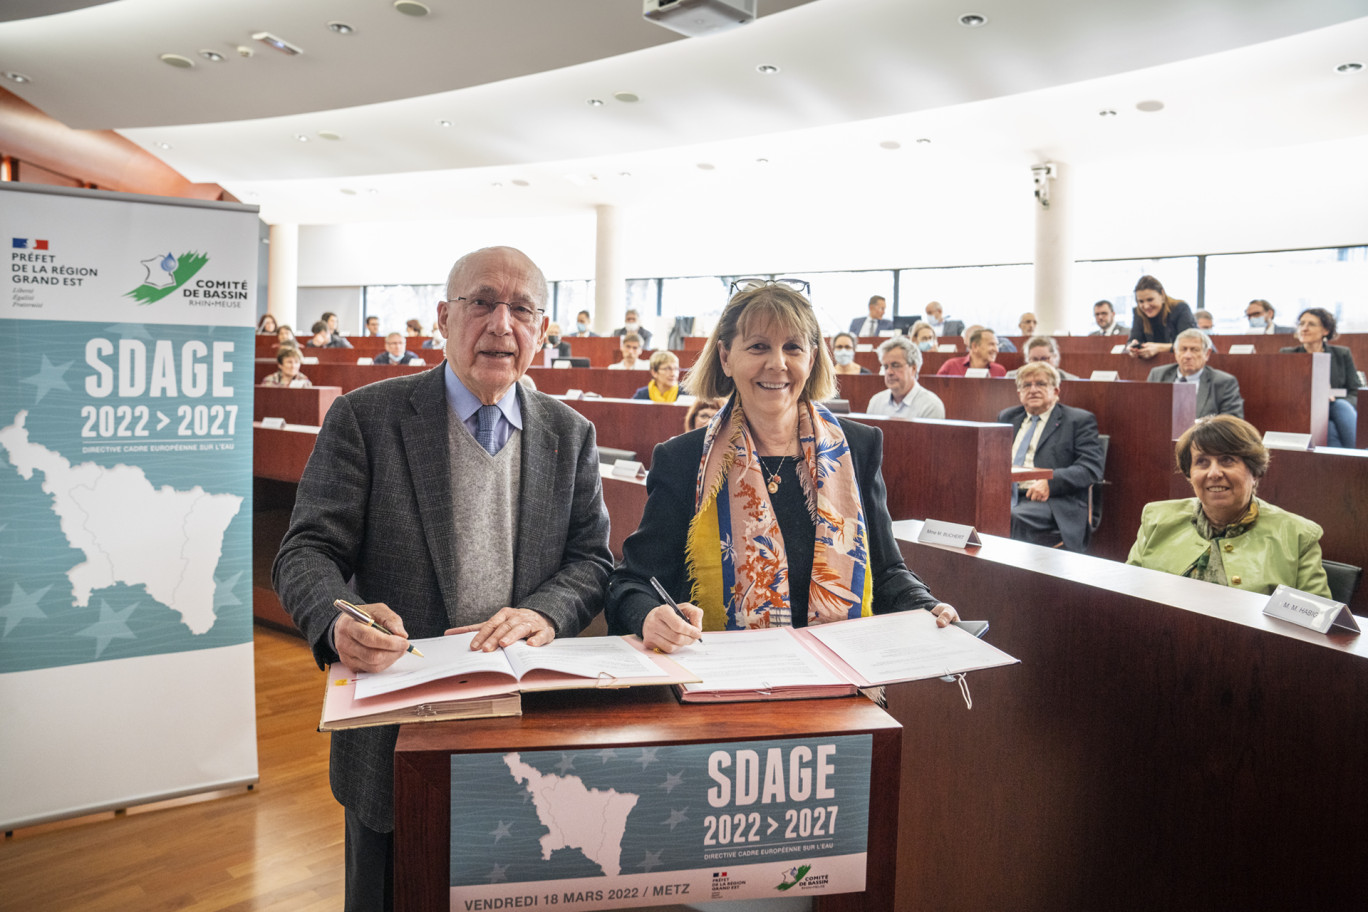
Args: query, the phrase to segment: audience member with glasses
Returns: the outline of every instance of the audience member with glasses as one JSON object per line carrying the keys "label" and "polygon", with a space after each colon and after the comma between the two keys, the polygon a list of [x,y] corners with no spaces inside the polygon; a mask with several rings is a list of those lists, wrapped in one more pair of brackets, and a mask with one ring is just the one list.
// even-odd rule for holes
{"label": "audience member with glasses", "polygon": [[[942,627],[957,619],[956,609],[936,599],[921,580],[906,567],[894,539],[881,470],[882,432],[835,416],[820,403],[835,393],[831,361],[803,280],[737,280],[731,298],[684,384],[685,391],[701,398],[726,397],[726,403],[705,429],[692,431],[656,446],[647,483],[648,499],[640,525],[623,545],[623,560],[609,580],[607,616],[610,633],[640,635],[647,646],[667,653],[697,640],[705,630],[801,626],[902,610],[929,609]],[[652,588],[654,576],[680,605],[681,618]]]}

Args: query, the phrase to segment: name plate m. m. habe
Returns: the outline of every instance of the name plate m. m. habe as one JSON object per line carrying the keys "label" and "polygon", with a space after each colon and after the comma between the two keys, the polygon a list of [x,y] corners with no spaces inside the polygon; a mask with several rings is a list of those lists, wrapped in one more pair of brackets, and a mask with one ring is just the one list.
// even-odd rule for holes
{"label": "name plate m. m. habe", "polygon": [[940,545],[958,548],[964,548],[968,546],[980,546],[982,542],[973,526],[929,519],[924,522],[917,539],[919,543]]}
{"label": "name plate m. m. habe", "polygon": [[1361,631],[1356,619],[1345,604],[1286,586],[1280,585],[1274,590],[1262,613],[1326,634],[1333,627],[1356,633]]}

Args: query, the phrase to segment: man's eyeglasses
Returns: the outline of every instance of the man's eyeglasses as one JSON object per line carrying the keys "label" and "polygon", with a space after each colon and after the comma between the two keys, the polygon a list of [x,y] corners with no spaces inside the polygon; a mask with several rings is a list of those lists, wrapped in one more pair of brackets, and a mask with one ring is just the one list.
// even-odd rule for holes
{"label": "man's eyeglasses", "polygon": [[526,325],[531,325],[538,320],[544,311],[529,304],[492,301],[480,298],[470,299],[463,297],[456,297],[456,302],[464,302],[464,307],[468,316],[476,318],[484,318],[494,313],[500,305],[506,306],[512,319]]}
{"label": "man's eyeglasses", "polygon": [[748,277],[735,279],[730,286],[730,294],[733,295],[769,285],[784,285],[806,296],[810,290],[810,285],[808,281],[792,277],[781,277],[770,279],[755,277]]}
{"label": "man's eyeglasses", "polygon": [[1047,381],[1024,381],[1017,384],[1018,390],[1033,389],[1049,389],[1055,385]]}

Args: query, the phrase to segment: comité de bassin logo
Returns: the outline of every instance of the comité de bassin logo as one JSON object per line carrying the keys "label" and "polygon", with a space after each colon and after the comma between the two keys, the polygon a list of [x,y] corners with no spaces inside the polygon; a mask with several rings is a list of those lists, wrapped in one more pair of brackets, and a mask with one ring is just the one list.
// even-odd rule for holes
{"label": "comit\u00e9 de bassin logo", "polygon": [[179,289],[210,260],[206,253],[186,252],[177,257],[170,252],[139,261],[147,276],[139,286],[125,294],[142,304],[151,304],[166,297]]}

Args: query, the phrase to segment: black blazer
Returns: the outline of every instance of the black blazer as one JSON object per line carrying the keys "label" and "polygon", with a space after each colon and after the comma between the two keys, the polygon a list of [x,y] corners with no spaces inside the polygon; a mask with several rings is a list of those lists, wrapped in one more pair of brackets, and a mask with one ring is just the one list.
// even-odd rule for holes
{"label": "black blazer", "polygon": [[1172,344],[1180,332],[1190,328],[1196,328],[1195,318],[1187,302],[1176,301],[1163,325],[1148,333],[1144,329],[1144,318],[1137,307],[1133,309],[1133,321],[1129,336],[1130,341],[1144,343],[1153,342],[1167,344]]}
{"label": "black blazer", "polygon": [[[1350,349],[1346,347],[1333,345],[1326,343],[1324,347],[1331,356],[1330,384],[1331,388],[1342,388],[1346,390],[1346,398],[1352,405],[1357,406],[1357,393],[1360,387],[1356,365]],[[1303,345],[1292,347],[1280,348],[1281,353],[1306,353],[1307,351]]]}
{"label": "black blazer", "polygon": [[[640,634],[647,614],[662,603],[649,581],[653,574],[677,602],[690,601],[693,584],[686,571],[685,558],[688,524],[694,513],[694,489],[702,454],[705,429],[694,430],[655,446],[647,484],[648,498],[640,525],[623,543],[623,560],[609,578],[606,615],[610,635]],[[873,579],[873,609],[875,613],[932,608],[939,603],[920,578],[906,567],[892,532],[881,471],[882,430],[845,419],[838,420],[849,444],[866,519]]]}
{"label": "black blazer", "polygon": [[[1101,481],[1104,467],[1102,449],[1095,417],[1091,412],[1057,403],[1049,421],[1039,434],[1034,461],[1035,466],[1053,469],[1053,478],[1048,482],[1050,494],[1047,503],[1067,549],[1082,552],[1087,544],[1088,527],[1087,489],[1090,485]],[[1014,436],[1020,429],[1027,414],[1023,405],[1004,410],[998,415],[998,422],[1012,424]]]}

